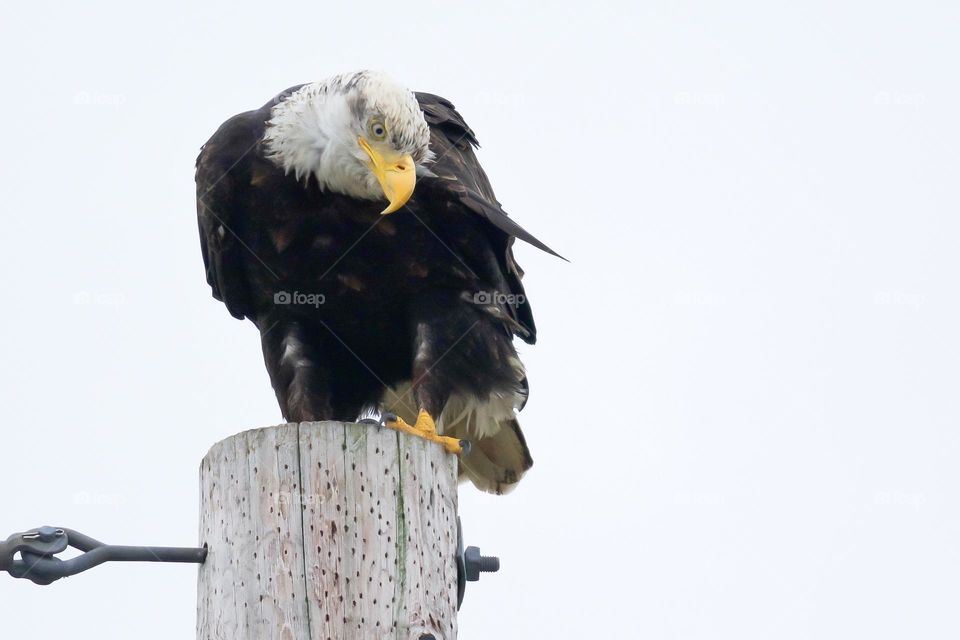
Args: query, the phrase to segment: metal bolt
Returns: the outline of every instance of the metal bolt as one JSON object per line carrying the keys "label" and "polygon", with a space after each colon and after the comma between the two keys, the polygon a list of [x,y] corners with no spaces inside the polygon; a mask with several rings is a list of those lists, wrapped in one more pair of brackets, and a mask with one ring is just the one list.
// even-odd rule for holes
{"label": "metal bolt", "polygon": [[459,516],[457,522],[457,534],[458,538],[456,558],[457,572],[457,607],[459,611],[464,599],[467,581],[478,581],[481,573],[490,573],[499,571],[500,567],[499,558],[482,556],[479,547],[469,547],[464,550],[463,532]]}
{"label": "metal bolt", "polygon": [[479,547],[466,547],[464,552],[465,576],[467,581],[478,581],[480,577],[480,573],[491,573],[499,571],[500,567],[500,562],[499,558],[495,557],[482,556]]}

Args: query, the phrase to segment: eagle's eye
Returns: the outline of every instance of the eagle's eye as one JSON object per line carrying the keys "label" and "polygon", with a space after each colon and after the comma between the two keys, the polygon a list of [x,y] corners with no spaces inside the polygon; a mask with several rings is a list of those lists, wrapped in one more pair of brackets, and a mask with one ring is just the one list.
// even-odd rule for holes
{"label": "eagle's eye", "polygon": [[385,126],[382,122],[378,121],[373,121],[370,126],[370,133],[372,137],[376,140],[381,141],[385,139],[387,131]]}

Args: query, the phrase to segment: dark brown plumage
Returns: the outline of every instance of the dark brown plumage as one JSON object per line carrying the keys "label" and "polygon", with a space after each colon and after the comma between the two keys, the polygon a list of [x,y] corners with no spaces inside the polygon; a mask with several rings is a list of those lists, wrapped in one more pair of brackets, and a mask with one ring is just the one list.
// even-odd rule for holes
{"label": "dark brown plumage", "polygon": [[[505,216],[474,153],[476,137],[450,102],[425,92],[415,94],[431,131],[430,146],[438,161],[428,166],[434,176],[420,178],[406,208],[381,217],[382,203],[321,191],[313,179],[296,181],[265,156],[262,139],[271,108],[298,89],[294,86],[258,110],[245,112],[226,121],[204,146],[197,161],[196,177],[200,238],[207,278],[216,299],[223,301],[233,316],[251,320],[260,330],[266,365],[285,419],[292,421],[355,420],[363,411],[383,407],[387,388],[411,389],[404,398],[386,397],[388,407],[402,414],[422,408],[439,417],[452,396],[484,399],[499,394],[525,397],[527,386],[511,340],[515,335],[533,345],[537,332],[511,246],[516,236],[552,252]],[[511,487],[532,463],[518,423],[512,419],[487,437],[464,433],[476,445],[463,462],[464,471],[481,487],[498,493]]]}

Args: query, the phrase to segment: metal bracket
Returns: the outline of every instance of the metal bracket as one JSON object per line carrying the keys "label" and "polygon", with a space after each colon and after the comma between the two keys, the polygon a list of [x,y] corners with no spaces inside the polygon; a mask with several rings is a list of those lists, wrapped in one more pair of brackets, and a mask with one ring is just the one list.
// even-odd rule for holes
{"label": "metal bracket", "polygon": [[[206,560],[207,548],[197,548],[114,546],[105,544],[71,529],[54,527],[41,527],[25,532],[12,535],[0,545],[0,571],[6,571],[15,578],[28,579],[39,585],[48,585],[61,578],[78,574],[107,562],[158,562],[202,564]],[[55,554],[65,551],[69,546],[85,553],[67,560],[56,559]],[[20,559],[15,558],[19,552]]]}
{"label": "metal bracket", "polygon": [[[108,545],[68,528],[41,527],[26,532],[14,534],[0,544],[0,571],[5,571],[15,578],[28,579],[39,585],[48,585],[62,578],[78,574],[107,562],[154,562],[203,564],[207,555],[207,548],[145,547]],[[500,562],[497,557],[483,556],[478,547],[464,547],[462,525],[459,517],[457,521],[458,541],[456,557],[458,580],[458,610],[465,597],[466,583],[479,581],[481,573],[499,572]],[[83,551],[81,555],[65,560],[54,557],[70,547]]]}
{"label": "metal bracket", "polygon": [[457,520],[458,534],[458,544],[456,557],[458,578],[458,611],[461,606],[465,597],[466,583],[479,581],[481,573],[490,573],[500,571],[500,560],[496,557],[482,556],[479,548],[473,546],[464,548],[462,526],[459,516]]}

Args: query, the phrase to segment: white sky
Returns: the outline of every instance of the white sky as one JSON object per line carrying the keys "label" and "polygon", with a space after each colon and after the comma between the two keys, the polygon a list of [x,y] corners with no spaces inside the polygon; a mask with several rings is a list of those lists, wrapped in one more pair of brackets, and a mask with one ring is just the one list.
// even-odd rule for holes
{"label": "white sky", "polygon": [[[62,6],[37,2],[4,7],[0,30],[2,101],[0,300],[1,536],[43,524],[66,525],[112,543],[190,545],[197,543],[197,467],[209,445],[235,432],[280,421],[253,325],[232,320],[205,284],[195,222],[193,162],[199,147],[226,117],[261,104],[289,85],[364,67],[384,69],[411,87],[454,100],[484,144],[480,156],[504,205],[522,224],[573,261],[568,265],[524,246],[517,249],[540,328],[540,344],[522,348],[533,390],[522,420],[537,464],[521,487],[505,500],[464,490],[460,500],[468,541],[502,557],[504,571],[470,587],[460,619],[461,638],[666,638],[689,639],[956,638],[960,632],[960,504],[958,222],[960,4],[945,2],[725,2],[706,6],[671,0],[639,3],[300,3],[91,2]],[[44,589],[0,575],[0,637],[170,640],[194,635],[195,571],[191,566],[108,566]]]}

